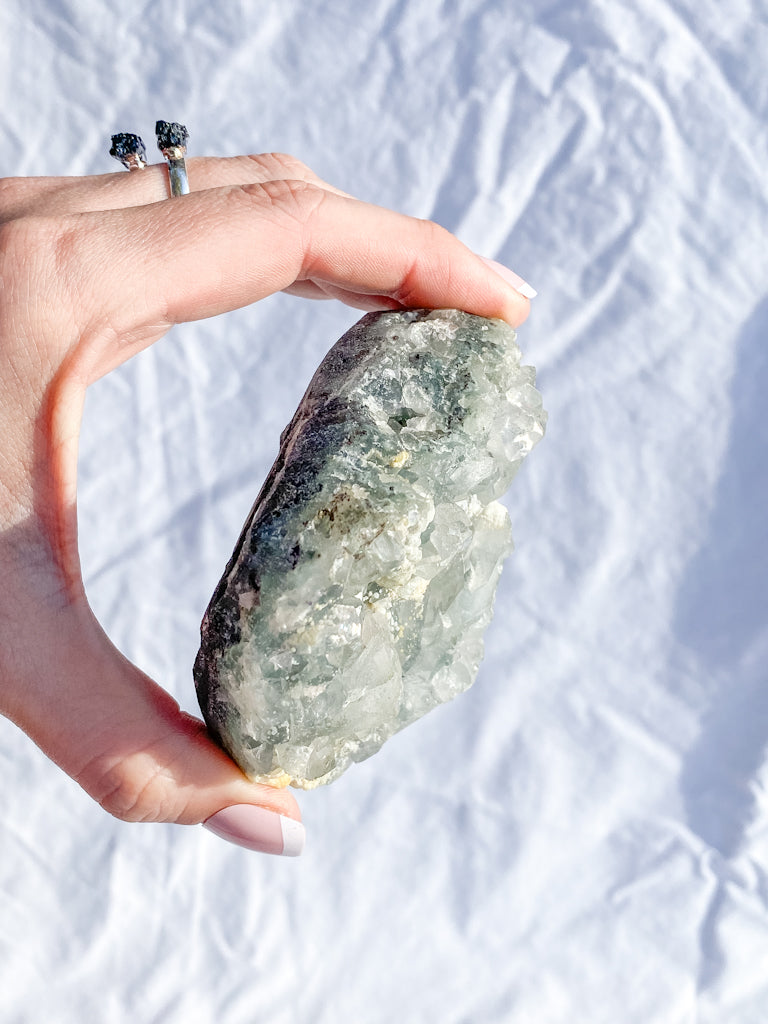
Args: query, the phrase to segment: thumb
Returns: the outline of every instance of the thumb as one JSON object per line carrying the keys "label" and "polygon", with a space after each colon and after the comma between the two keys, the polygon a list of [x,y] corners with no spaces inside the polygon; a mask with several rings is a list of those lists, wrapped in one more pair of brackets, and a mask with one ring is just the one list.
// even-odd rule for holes
{"label": "thumb", "polygon": [[304,832],[297,803],[290,792],[251,783],[229,757],[210,740],[203,722],[181,711],[173,698],[121,655],[105,635],[84,599],[47,608],[45,624],[37,621],[38,636],[46,639],[25,657],[23,697],[10,715],[37,745],[109,813],[124,821],[140,822],[207,823],[210,830],[240,845],[265,852],[295,854],[301,852]]}
{"label": "thumb", "polygon": [[35,512],[0,533],[0,711],[17,724],[37,745],[108,812],[123,820],[206,824],[213,832],[241,845],[264,852],[294,854],[301,852],[304,832],[297,803],[289,792],[251,783],[229,757],[208,737],[204,723],[184,713],[169,695],[118,652],[99,625],[85,598],[78,558],[75,502],[77,437],[84,390],[79,375],[63,372],[55,381],[34,430],[16,432],[29,443],[16,462],[29,476],[14,500],[18,509],[31,505]]}

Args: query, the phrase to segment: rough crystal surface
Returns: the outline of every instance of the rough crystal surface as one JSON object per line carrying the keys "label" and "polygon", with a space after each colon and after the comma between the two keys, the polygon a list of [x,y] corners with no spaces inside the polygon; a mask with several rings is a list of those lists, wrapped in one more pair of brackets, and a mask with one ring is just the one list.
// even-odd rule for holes
{"label": "rough crystal surface", "polygon": [[512,548],[508,514],[499,501],[526,454],[543,435],[545,418],[532,367],[521,366],[514,333],[506,324],[453,310],[368,313],[332,348],[319,367],[293,419],[281,436],[280,453],[262,488],[204,617],[195,674],[198,696],[208,727],[251,779],[308,788],[335,780],[351,763],[372,755],[392,734],[469,687],[476,677],[503,560]]}
{"label": "rough crystal surface", "polygon": [[155,130],[158,148],[161,150],[186,147],[189,137],[189,133],[187,129],[183,124],[159,120],[156,121]]}

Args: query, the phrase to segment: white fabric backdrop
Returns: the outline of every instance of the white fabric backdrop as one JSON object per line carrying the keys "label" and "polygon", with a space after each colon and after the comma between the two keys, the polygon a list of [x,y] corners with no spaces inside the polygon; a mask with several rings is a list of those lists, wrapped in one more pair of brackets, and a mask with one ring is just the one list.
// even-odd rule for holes
{"label": "white fabric backdrop", "polygon": [[[305,856],[290,862],[246,853],[196,828],[126,825],[109,819],[7,722],[0,722],[0,1016],[7,1021],[322,1024],[583,1024],[762,1024],[768,1017],[768,439],[765,412],[768,383],[768,11],[763,0],[412,0],[117,3],[86,0],[6,0],[0,12],[0,171],[4,174],[96,173],[114,169],[107,152],[111,132],[137,131],[150,141],[156,117],[186,122],[193,153],[292,152],[337,185],[365,199],[439,221],[481,253],[509,263],[541,292],[519,341],[538,370],[551,425],[508,496],[518,550],[505,571],[481,675],[473,690],[393,739],[381,753],[329,788],[300,796],[309,837]],[[87,589],[94,608],[117,645],[193,711],[192,669],[199,620],[298,399],[324,351],[358,316],[346,308],[277,296],[237,314],[182,328],[91,389],[81,448],[80,529]]]}

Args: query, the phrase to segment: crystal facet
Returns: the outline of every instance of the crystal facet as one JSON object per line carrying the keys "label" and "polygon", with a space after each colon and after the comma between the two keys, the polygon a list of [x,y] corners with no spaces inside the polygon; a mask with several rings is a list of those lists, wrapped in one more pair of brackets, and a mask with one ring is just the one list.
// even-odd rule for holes
{"label": "crystal facet", "polygon": [[210,731],[252,780],[310,788],[336,779],[353,762],[369,757],[394,733],[473,684],[483,652],[483,633],[491,618],[496,585],[511,542],[508,513],[498,502],[528,451],[542,438],[546,418],[530,367],[520,366],[514,331],[504,323],[453,310],[368,313],[327,353],[280,442],[280,450],[204,617],[195,673],[198,698]]}

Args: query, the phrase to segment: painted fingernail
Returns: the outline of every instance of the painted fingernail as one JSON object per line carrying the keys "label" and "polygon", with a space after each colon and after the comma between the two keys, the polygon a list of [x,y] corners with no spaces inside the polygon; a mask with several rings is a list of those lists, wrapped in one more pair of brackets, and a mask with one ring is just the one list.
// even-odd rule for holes
{"label": "painted fingernail", "polygon": [[241,804],[225,808],[210,817],[203,823],[204,827],[224,840],[257,852],[286,856],[299,856],[305,845],[305,829],[301,823],[293,819],[255,805]]}
{"label": "painted fingernail", "polygon": [[520,276],[502,264],[494,260],[485,257],[481,257],[486,264],[508,283],[524,296],[531,299],[537,296],[538,292]]}

